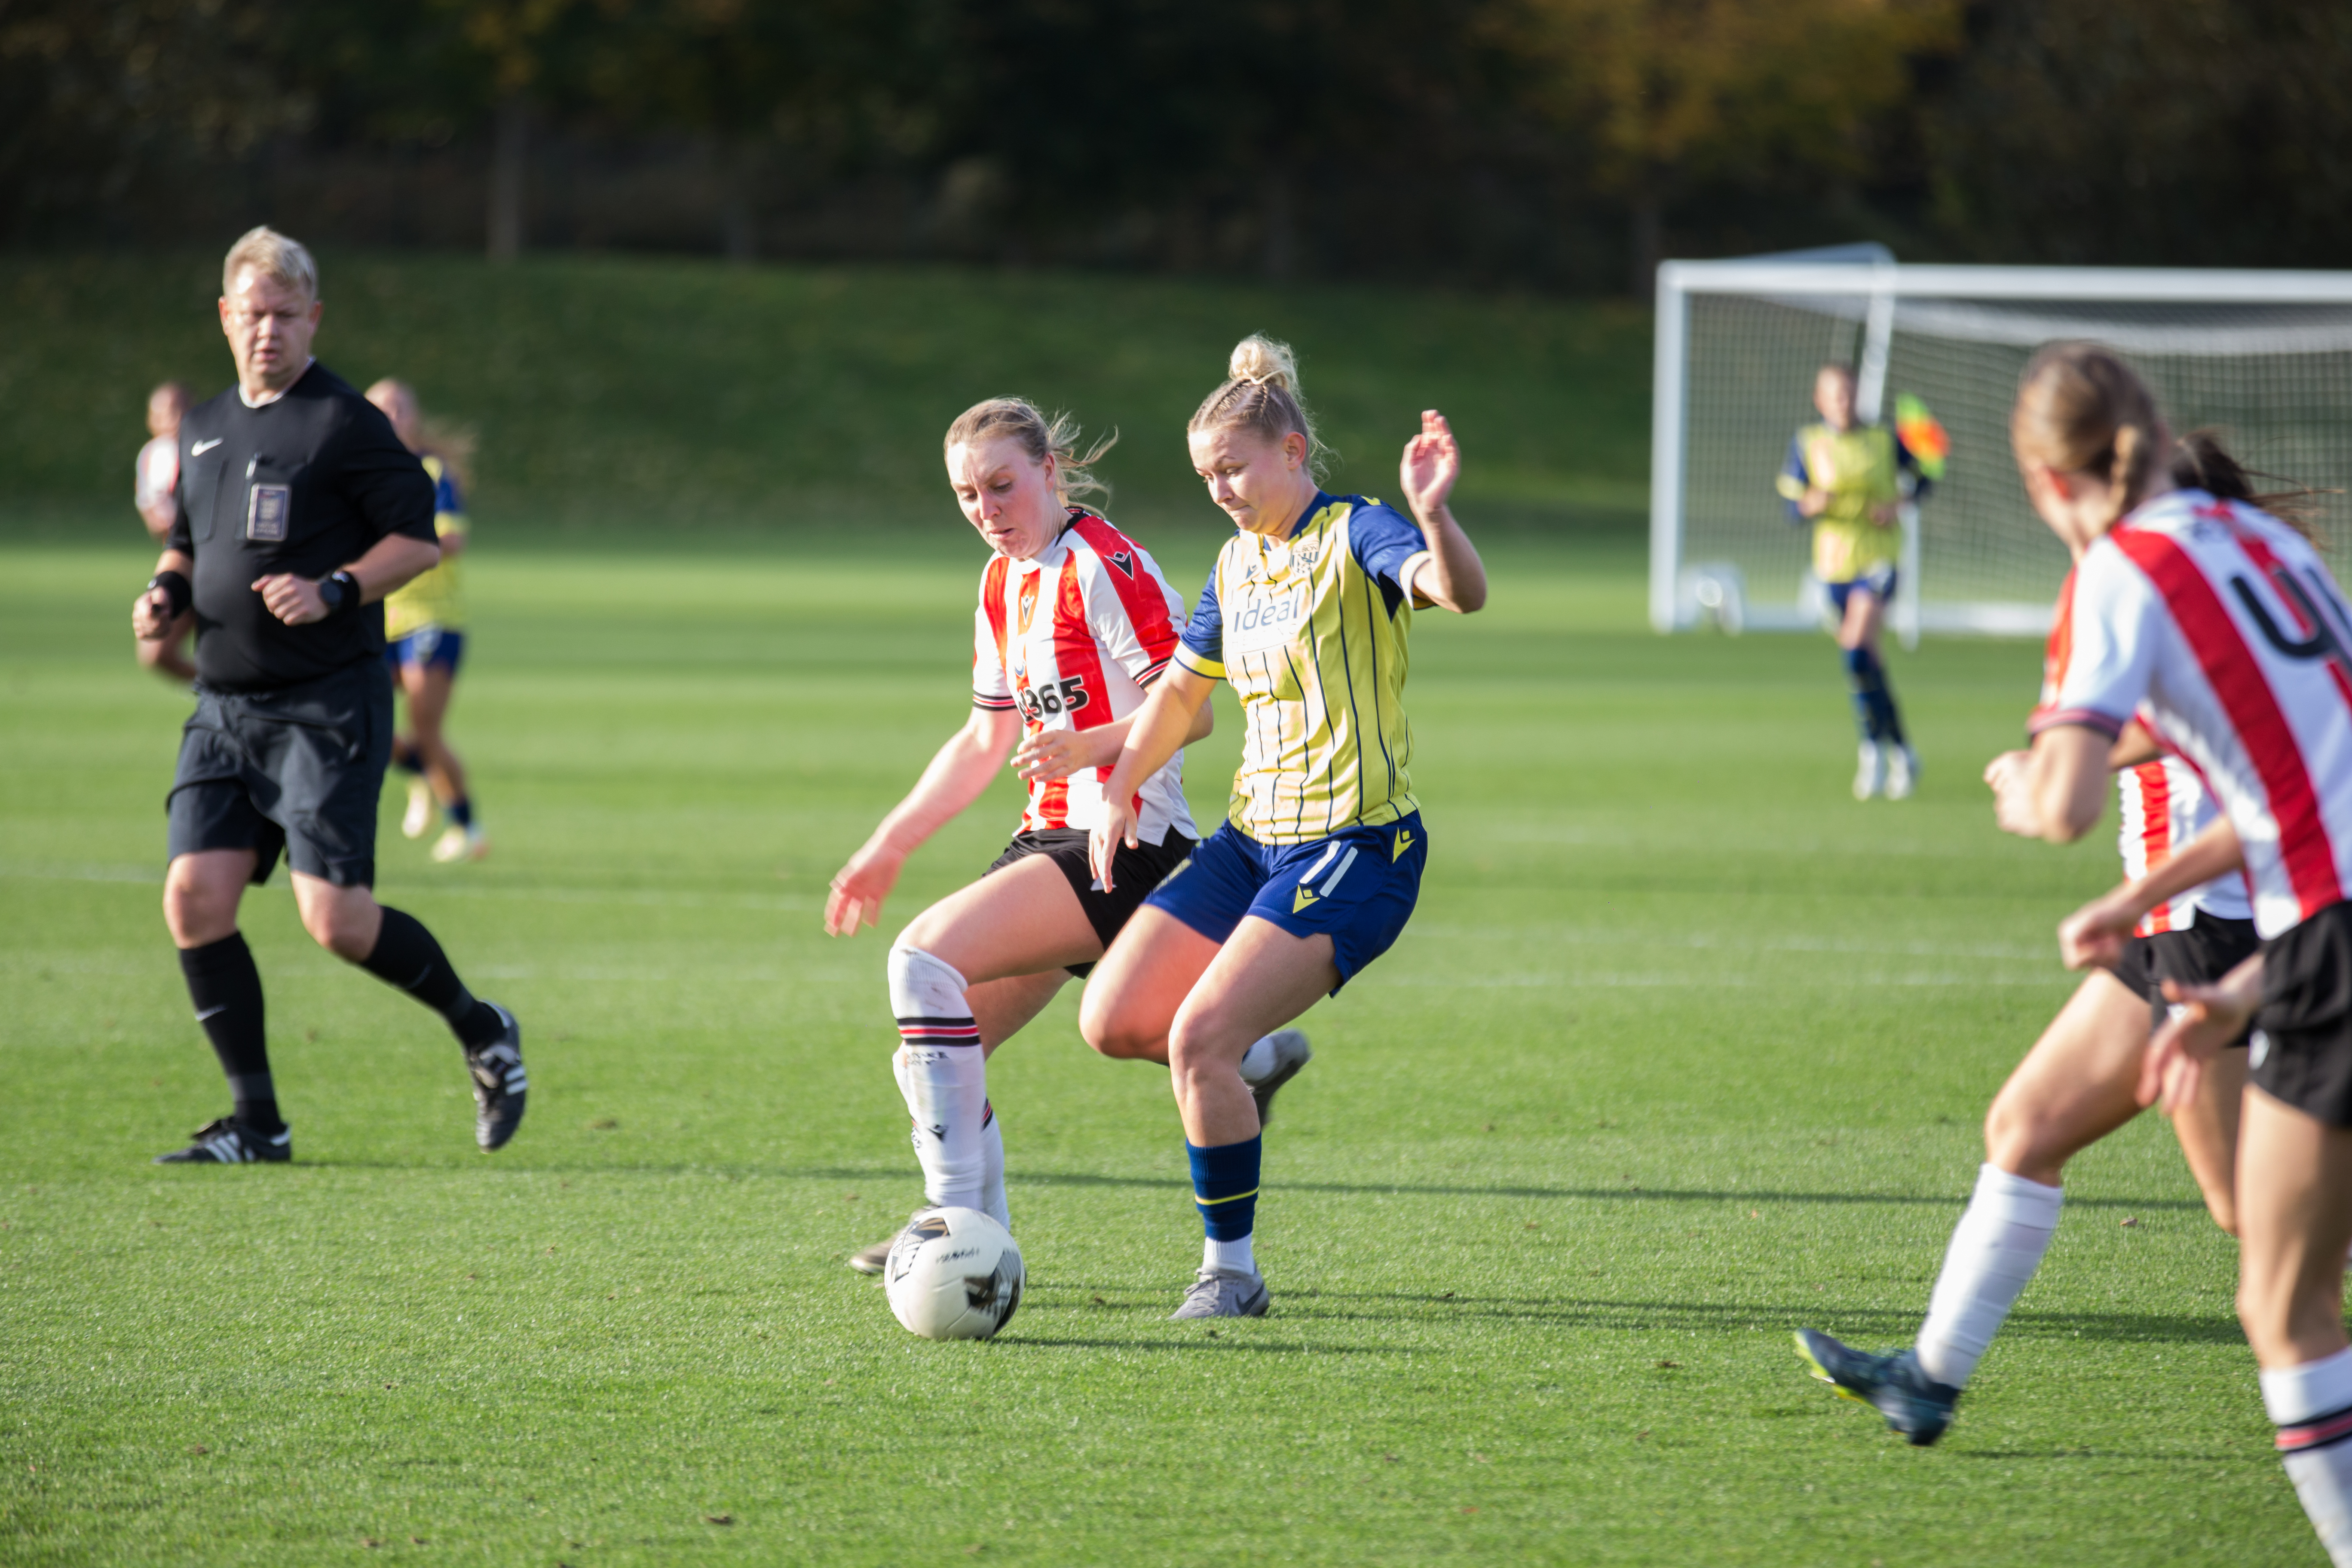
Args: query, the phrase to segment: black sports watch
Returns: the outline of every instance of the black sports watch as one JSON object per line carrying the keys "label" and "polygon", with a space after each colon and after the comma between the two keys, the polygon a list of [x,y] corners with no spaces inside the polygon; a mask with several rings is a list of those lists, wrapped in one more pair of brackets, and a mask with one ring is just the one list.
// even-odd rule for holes
{"label": "black sports watch", "polygon": [[320,581],[319,588],[329,619],[339,618],[356,612],[361,605],[362,591],[354,577],[348,570],[339,570]]}

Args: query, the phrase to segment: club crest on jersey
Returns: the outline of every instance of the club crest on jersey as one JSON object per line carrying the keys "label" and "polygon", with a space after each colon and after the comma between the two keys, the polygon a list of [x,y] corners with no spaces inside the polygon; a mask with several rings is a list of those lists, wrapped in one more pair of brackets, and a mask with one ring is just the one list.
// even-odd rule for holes
{"label": "club crest on jersey", "polygon": [[1042,571],[1030,574],[1024,581],[1017,599],[1016,630],[1025,636],[1031,626],[1037,601]]}
{"label": "club crest on jersey", "polygon": [[1119,550],[1109,553],[1105,559],[1124,575],[1132,580],[1134,574],[1134,561],[1130,551]]}

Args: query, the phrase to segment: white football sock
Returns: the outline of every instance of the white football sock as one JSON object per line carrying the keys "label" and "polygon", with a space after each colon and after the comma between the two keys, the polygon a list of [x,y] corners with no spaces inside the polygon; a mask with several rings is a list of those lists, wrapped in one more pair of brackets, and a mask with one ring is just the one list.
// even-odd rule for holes
{"label": "white football sock", "polygon": [[2352,1443],[2342,1442],[2284,1455],[2284,1465],[2320,1542],[2336,1568],[2352,1568]]}
{"label": "white football sock", "polygon": [[1245,1236],[1237,1240],[1222,1242],[1213,1237],[1204,1240],[1203,1268],[1254,1276],[1257,1271],[1254,1259],[1253,1237]]}
{"label": "white football sock", "polygon": [[982,1208],[986,1202],[987,1160],[983,1123],[988,1116],[984,1055],[965,994],[966,982],[953,967],[919,949],[897,944],[887,956],[890,999],[903,1041],[893,1064],[913,1125],[912,1142],[925,1177],[926,1200],[933,1205]]}
{"label": "white football sock", "polygon": [[1953,1234],[1915,1350],[1919,1366],[1930,1380],[1957,1388],[1964,1386],[2045,1253],[2059,1219],[2063,1190],[2015,1176],[1986,1163],[1969,1205]]}
{"label": "white football sock", "polygon": [[982,1135],[983,1175],[981,1208],[1010,1232],[1011,1221],[1005,1186],[1004,1152],[1000,1122],[992,1113],[986,1117]]}
{"label": "white football sock", "polygon": [[2266,1411],[2280,1431],[2284,1464],[2319,1539],[2336,1568],[2352,1568],[2352,1442],[2344,1438],[2352,1426],[2352,1348],[2314,1362],[2260,1373],[2260,1381]]}
{"label": "white football sock", "polygon": [[1239,1066],[1240,1076],[1246,1081],[1254,1083],[1262,1080],[1273,1071],[1276,1064],[1276,1050],[1271,1035],[1259,1037],[1249,1047]]}

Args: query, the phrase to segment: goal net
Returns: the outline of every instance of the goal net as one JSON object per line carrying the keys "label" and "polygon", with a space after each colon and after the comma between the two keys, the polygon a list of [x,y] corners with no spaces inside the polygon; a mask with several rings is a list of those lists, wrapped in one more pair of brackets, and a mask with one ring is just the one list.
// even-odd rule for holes
{"label": "goal net", "polygon": [[[1727,629],[1805,629],[1821,624],[1825,601],[1810,574],[1810,528],[1791,525],[1773,483],[1795,429],[1818,418],[1810,403],[1816,368],[1832,359],[1856,366],[1859,418],[1893,417],[1898,395],[1922,403],[1949,437],[1944,473],[1920,502],[1902,508],[1903,564],[1889,619],[1907,645],[1923,631],[2040,636],[2067,567],[2066,554],[2026,504],[2008,443],[2007,417],[2022,366],[2043,342],[2090,338],[2122,351],[2150,381],[2176,432],[2216,426],[2248,467],[2323,490],[2352,487],[2352,273],[1901,266],[1873,247],[1742,261],[1665,263],[1659,271],[1652,494],[1651,621],[1662,632],[1717,620]],[[2326,497],[2319,521],[2333,535],[2345,516],[2340,497]]]}

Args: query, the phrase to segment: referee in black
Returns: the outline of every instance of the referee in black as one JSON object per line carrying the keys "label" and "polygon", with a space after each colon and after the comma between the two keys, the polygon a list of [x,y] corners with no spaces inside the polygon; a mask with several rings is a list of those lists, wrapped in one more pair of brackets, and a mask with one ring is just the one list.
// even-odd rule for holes
{"label": "referee in black", "polygon": [[487,1152],[505,1145],[522,1119],[527,1088],[518,1021],[502,1007],[473,997],[423,924],[372,897],[378,804],[394,728],[381,599],[437,562],[432,482],[380,412],[310,354],[321,311],[315,263],[301,245],[264,226],[244,235],[226,257],[219,316],[237,372],[237,384],[189,412],[180,426],[176,519],[153,577],[132,608],[136,635],[159,639],[191,608],[196,631],[197,708],[186,724],[168,806],[170,858],[163,905],[194,1007],[227,1077],[234,1109],[156,1163],[287,1162],[292,1150],[268,1061],[261,979],[236,922],[243,888],[264,881],[284,852],[303,925],[318,942],[440,1012],[462,1044],[478,1100],[477,1142]]}

